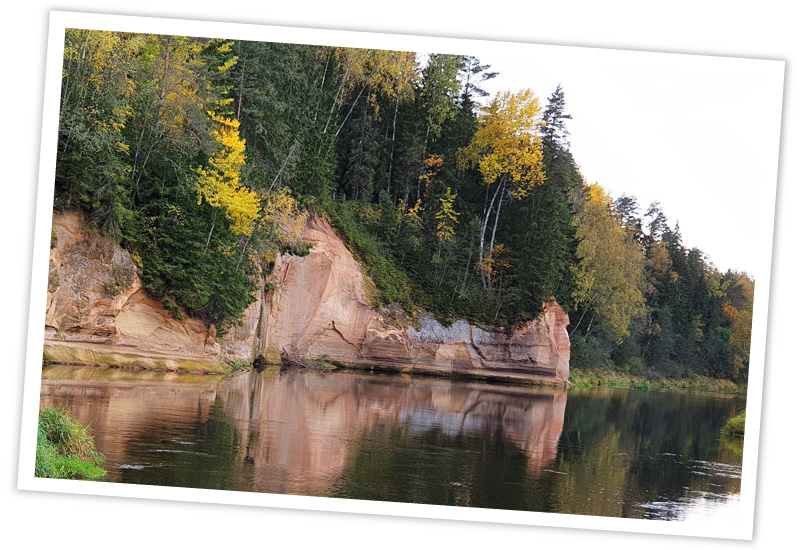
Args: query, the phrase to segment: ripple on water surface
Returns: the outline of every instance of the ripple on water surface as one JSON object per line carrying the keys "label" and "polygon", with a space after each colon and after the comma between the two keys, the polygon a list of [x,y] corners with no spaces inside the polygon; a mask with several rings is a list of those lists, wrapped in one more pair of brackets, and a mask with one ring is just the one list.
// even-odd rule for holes
{"label": "ripple on water surface", "polygon": [[605,391],[560,391],[424,378],[406,378],[350,372],[328,373],[241,373],[231,376],[190,376],[158,377],[141,374],[98,373],[90,369],[60,368],[43,371],[41,404],[65,407],[80,421],[93,427],[97,449],[106,456],[107,481],[523,510],[677,520],[693,519],[704,510],[736,505],[741,479],[741,456],[721,447],[718,434],[727,419],[744,406],[739,398],[659,392]]}

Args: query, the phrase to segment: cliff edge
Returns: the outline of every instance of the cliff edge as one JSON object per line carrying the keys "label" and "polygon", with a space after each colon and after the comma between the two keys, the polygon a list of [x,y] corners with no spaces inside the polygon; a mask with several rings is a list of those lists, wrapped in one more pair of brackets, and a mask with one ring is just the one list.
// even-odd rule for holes
{"label": "cliff edge", "polygon": [[308,256],[279,255],[272,271],[255,293],[256,300],[244,313],[242,323],[217,340],[215,328],[195,319],[177,320],[159,302],[145,294],[132,257],[112,240],[92,232],[79,213],[58,211],[52,220],[58,243],[51,249],[44,350],[46,359],[58,362],[94,363],[177,370],[225,371],[227,362],[249,363],[259,356],[275,364],[282,350],[294,357],[327,361],[343,366],[509,380],[566,384],[569,376],[568,316],[558,304],[550,302],[541,317],[511,331],[482,328],[460,320],[447,328],[427,314],[420,314],[413,326],[401,313],[375,310],[369,295],[375,286],[325,217],[310,217],[300,237],[313,246]]}

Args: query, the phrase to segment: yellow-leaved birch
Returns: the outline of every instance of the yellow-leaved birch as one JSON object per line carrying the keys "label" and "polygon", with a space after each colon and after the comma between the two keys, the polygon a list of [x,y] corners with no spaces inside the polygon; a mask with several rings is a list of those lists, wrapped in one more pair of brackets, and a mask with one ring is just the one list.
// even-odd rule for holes
{"label": "yellow-leaved birch", "polygon": [[[458,151],[457,164],[460,170],[477,167],[481,174],[483,184],[489,188],[495,187],[491,200],[486,206],[481,232],[479,252],[479,265],[483,265],[486,232],[490,217],[494,209],[495,218],[488,250],[491,258],[502,205],[507,191],[514,199],[521,199],[527,196],[534,187],[544,182],[545,177],[539,131],[541,126],[541,108],[537,99],[531,90],[527,89],[514,94],[508,91],[499,93],[492,101],[486,111],[480,115],[478,129],[468,146]],[[484,279],[484,286],[491,286],[491,280]]]}

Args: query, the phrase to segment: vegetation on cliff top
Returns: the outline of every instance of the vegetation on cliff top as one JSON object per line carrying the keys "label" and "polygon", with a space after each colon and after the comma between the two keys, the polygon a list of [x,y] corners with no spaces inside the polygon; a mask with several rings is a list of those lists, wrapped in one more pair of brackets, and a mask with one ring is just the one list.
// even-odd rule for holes
{"label": "vegetation on cliff top", "polygon": [[94,443],[89,428],[83,426],[70,416],[67,411],[48,407],[41,410],[39,414],[35,471],[37,477],[65,479],[100,479],[107,473],[101,467],[105,458],[95,450]]}
{"label": "vegetation on cliff top", "polygon": [[55,203],[58,208],[80,208],[97,228],[116,236],[139,260],[143,285],[152,294],[223,330],[240,319],[260,276],[269,272],[278,253],[309,253],[297,238],[308,211],[325,212],[366,267],[376,287],[376,306],[398,304],[408,312],[425,308],[445,322],[458,318],[507,328],[535,318],[553,297],[571,314],[572,365],[615,370],[648,379],[707,376],[743,382],[747,377],[754,282],[745,273],[717,271],[698,249],[688,249],[657,203],[642,209],[631,195],[613,199],[600,186],[586,184],[570,151],[566,96],[560,85],[543,104],[531,90],[508,91],[491,98],[480,86],[497,74],[475,57],[454,55],[238,41],[68,29],[65,43]]}

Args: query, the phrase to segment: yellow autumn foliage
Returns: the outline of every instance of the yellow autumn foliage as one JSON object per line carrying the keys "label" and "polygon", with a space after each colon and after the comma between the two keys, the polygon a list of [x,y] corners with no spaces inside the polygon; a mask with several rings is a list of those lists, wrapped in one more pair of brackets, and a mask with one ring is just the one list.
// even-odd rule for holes
{"label": "yellow autumn foliage", "polygon": [[212,110],[207,113],[215,125],[211,135],[220,146],[209,159],[207,168],[198,168],[198,205],[204,200],[212,206],[223,209],[231,224],[231,230],[238,235],[250,235],[259,216],[260,202],[257,193],[241,185],[240,181],[241,169],[245,163],[245,141],[239,137],[239,120],[216,115]]}
{"label": "yellow autumn foliage", "polygon": [[491,279],[493,283],[497,283],[512,265],[506,259],[507,253],[503,244],[497,244],[492,249],[490,254],[478,262],[478,267]]}
{"label": "yellow autumn foliage", "polygon": [[518,199],[524,198],[534,186],[542,183],[545,177],[542,159],[541,140],[538,132],[541,125],[541,108],[537,99],[531,90],[523,90],[517,93],[503,92],[495,97],[487,109],[479,118],[479,127],[468,147],[460,150],[457,157],[458,168],[463,170],[469,167],[477,167],[481,173],[483,183],[488,186],[493,184],[502,176],[506,176],[511,184],[511,194]]}
{"label": "yellow autumn foliage", "polygon": [[573,297],[578,305],[591,308],[604,319],[606,325],[620,342],[628,336],[631,320],[645,314],[645,302],[642,292],[644,273],[644,260],[640,245],[627,234],[613,214],[611,199],[599,185],[590,185],[585,188],[586,201],[575,216],[576,236],[579,240],[576,254],[579,259],[578,265],[572,269],[576,285]]}
{"label": "yellow autumn foliage", "polygon": [[270,194],[265,200],[263,217],[266,223],[273,228],[273,232],[277,234],[279,240],[285,243],[290,243],[297,240],[308,219],[308,211],[301,212],[297,200],[292,196],[289,188],[285,187]]}
{"label": "yellow autumn foliage", "polygon": [[[357,48],[337,48],[331,50],[342,68],[341,82],[343,87],[351,92],[357,88],[364,87],[370,90],[367,101],[373,108],[376,116],[378,113],[378,93],[391,100],[407,101],[414,98],[414,85],[419,83],[420,79],[415,52],[410,52]],[[345,101],[346,95],[337,95],[337,101],[340,105]]]}
{"label": "yellow autumn foliage", "polygon": [[451,192],[451,188],[447,187],[444,197],[439,197],[440,207],[435,216],[437,223],[436,229],[438,238],[444,241],[450,241],[455,235],[455,231],[454,224],[457,224],[460,213],[456,212],[453,205],[456,198],[457,194]]}
{"label": "yellow autumn foliage", "polygon": [[119,152],[126,153],[130,147],[122,141],[121,133],[133,112],[130,100],[138,87],[130,69],[145,41],[143,35],[79,29],[66,29],[62,75],[63,84],[62,105],[70,99],[70,90],[74,90],[73,95],[82,95],[83,113],[88,121],[104,134],[116,134],[112,147]]}
{"label": "yellow autumn foliage", "polygon": [[[422,225],[422,221],[421,214],[424,209],[422,206],[422,199],[418,199],[413,207],[409,208],[405,215],[406,219],[413,224],[418,225]],[[401,202],[402,205],[402,199]]]}
{"label": "yellow autumn foliage", "polygon": [[427,197],[429,195],[431,183],[438,174],[444,164],[444,156],[439,154],[433,154],[428,156],[423,162],[425,169],[425,173],[418,177],[420,183],[425,184],[423,196]]}

